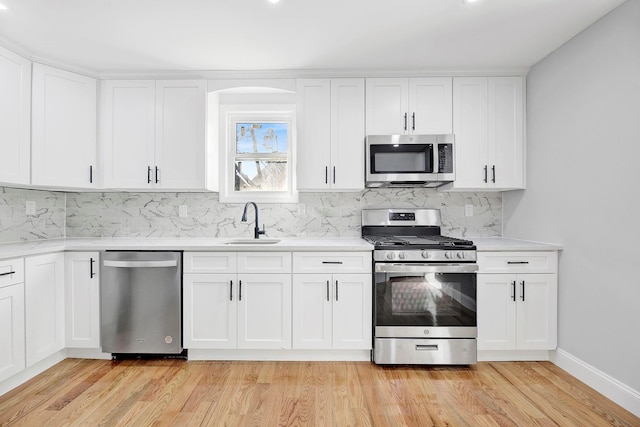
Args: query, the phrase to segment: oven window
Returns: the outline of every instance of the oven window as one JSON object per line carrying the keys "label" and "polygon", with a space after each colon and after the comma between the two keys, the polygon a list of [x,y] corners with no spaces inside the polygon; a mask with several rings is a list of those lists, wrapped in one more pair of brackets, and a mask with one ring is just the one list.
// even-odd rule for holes
{"label": "oven window", "polygon": [[476,326],[476,275],[467,273],[435,273],[417,274],[377,273],[375,286],[376,294],[376,326]]}
{"label": "oven window", "polygon": [[383,145],[370,145],[371,167],[371,173],[433,173],[433,166],[432,162],[433,156],[433,144],[397,145]]}

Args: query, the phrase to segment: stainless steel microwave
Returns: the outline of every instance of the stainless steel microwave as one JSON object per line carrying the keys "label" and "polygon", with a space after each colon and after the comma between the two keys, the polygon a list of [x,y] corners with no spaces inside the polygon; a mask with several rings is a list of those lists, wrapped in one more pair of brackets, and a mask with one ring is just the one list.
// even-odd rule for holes
{"label": "stainless steel microwave", "polygon": [[441,135],[367,135],[365,150],[366,154],[365,163],[366,167],[365,180],[365,186],[370,188],[381,187],[435,187],[455,180],[454,144],[454,135],[450,134]]}

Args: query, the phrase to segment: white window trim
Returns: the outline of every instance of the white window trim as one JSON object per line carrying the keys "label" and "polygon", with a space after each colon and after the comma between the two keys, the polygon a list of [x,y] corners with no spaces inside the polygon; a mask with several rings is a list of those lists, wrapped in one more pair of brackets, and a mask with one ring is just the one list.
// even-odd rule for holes
{"label": "white window trim", "polygon": [[[225,203],[245,203],[249,201],[264,203],[298,203],[298,196],[296,183],[295,144],[296,140],[295,119],[295,105],[282,104],[272,105],[246,105],[220,105],[220,150],[219,201]],[[236,130],[233,124],[239,121],[245,122],[258,121],[266,121],[287,122],[289,131],[287,167],[288,165],[288,179],[286,191],[247,191],[239,192],[234,189],[235,152],[236,148],[235,144]]]}

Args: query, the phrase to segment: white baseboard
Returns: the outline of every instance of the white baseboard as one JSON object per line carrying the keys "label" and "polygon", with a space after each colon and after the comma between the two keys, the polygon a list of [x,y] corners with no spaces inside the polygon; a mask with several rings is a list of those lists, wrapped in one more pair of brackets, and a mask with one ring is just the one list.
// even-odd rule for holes
{"label": "white baseboard", "polygon": [[478,361],[546,361],[550,360],[549,350],[478,350],[477,355]]}
{"label": "white baseboard", "polygon": [[59,351],[39,362],[23,370],[4,381],[0,383],[0,396],[28,381],[66,358],[66,349],[64,349]]}
{"label": "white baseboard", "polygon": [[561,349],[557,349],[556,351],[552,351],[550,361],[581,381],[588,385],[606,397],[640,418],[640,392],[632,388],[590,365]]}
{"label": "white baseboard", "polygon": [[72,348],[67,348],[67,358],[93,359],[110,360],[113,356],[109,353],[104,353],[99,349]]}
{"label": "white baseboard", "polygon": [[218,361],[231,360],[276,361],[370,361],[370,350],[245,350],[231,349],[227,350],[203,349],[188,349],[188,360],[214,360]]}

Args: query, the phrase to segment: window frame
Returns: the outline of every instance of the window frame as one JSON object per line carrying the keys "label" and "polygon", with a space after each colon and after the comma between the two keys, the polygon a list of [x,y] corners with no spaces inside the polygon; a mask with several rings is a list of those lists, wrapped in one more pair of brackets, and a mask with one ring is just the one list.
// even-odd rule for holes
{"label": "window frame", "polygon": [[[278,105],[231,105],[221,106],[220,113],[221,130],[220,175],[220,185],[219,198],[220,202],[233,203],[244,203],[250,201],[265,203],[295,203],[299,200],[296,185],[295,145],[296,139],[295,120],[295,105],[280,104]],[[286,159],[287,165],[287,189],[283,191],[235,191],[235,160],[240,160],[257,157],[267,160],[271,158]],[[288,128],[287,135],[287,152],[286,156],[270,153],[259,154],[249,153],[237,153],[236,140],[236,123],[286,123]]]}

